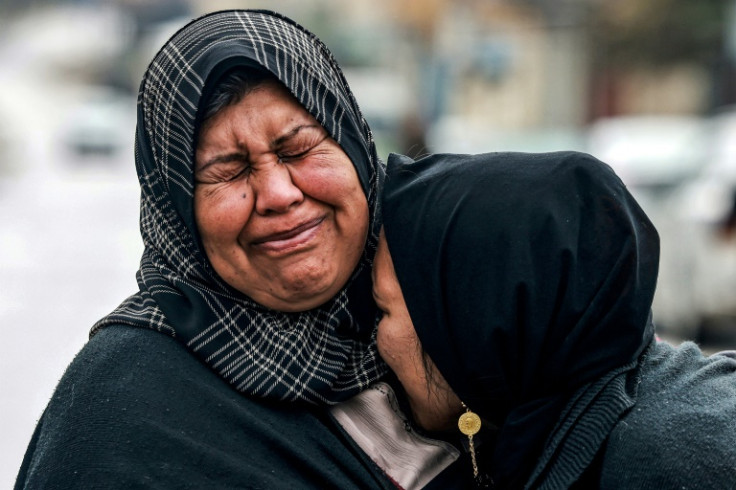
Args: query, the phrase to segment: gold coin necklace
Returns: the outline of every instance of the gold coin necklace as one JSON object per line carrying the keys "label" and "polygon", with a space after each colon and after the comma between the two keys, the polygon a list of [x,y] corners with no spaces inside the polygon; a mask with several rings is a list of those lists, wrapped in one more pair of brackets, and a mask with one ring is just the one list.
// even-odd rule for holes
{"label": "gold coin necklace", "polygon": [[481,427],[481,420],[479,416],[468,408],[465,404],[461,402],[466,411],[459,416],[458,423],[458,427],[461,433],[467,436],[469,440],[469,446],[474,474],[474,478],[478,478],[479,471],[477,464],[473,438],[473,436],[479,432]]}

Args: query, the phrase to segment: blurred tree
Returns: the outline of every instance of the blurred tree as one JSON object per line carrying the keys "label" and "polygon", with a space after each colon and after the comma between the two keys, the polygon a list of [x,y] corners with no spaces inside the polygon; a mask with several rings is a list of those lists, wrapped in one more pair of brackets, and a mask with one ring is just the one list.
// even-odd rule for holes
{"label": "blurred tree", "polygon": [[[637,72],[663,77],[673,68],[687,66],[692,70],[700,70],[708,78],[707,99],[699,110],[707,112],[718,107],[736,102],[734,61],[728,55],[728,31],[734,27],[728,23],[735,0],[619,0],[612,2],[597,0],[585,0],[589,7],[588,20],[593,84],[590,119],[619,114],[625,110],[623,101],[627,76]],[[665,104],[661,109],[665,111],[672,109]]]}
{"label": "blurred tree", "polygon": [[592,39],[597,51],[604,53],[608,62],[618,65],[667,65],[683,62],[711,63],[723,54],[724,26],[727,12],[733,2],[729,0],[618,0],[614,2],[601,2],[592,10],[591,27]]}

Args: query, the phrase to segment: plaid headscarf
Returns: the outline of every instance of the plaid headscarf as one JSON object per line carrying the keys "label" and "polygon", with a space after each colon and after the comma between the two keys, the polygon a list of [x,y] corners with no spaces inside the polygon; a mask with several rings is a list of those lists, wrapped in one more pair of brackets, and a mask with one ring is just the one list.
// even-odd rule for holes
{"label": "plaid headscarf", "polygon": [[[231,10],[207,14],[183,27],[158,52],[144,76],[139,90],[135,158],[141,189],[140,227],[145,247],[137,277],[140,290],[94,326],[91,335],[107,325],[123,324],[154,329],[172,335],[241,392],[264,398],[315,403],[335,403],[352,396],[382,376],[386,369],[376,352],[374,330],[377,311],[372,300],[370,273],[379,228],[377,191],[383,180],[383,167],[376,154],[373,137],[337,63],[324,44],[311,33],[288,18],[272,12],[260,10]],[[279,79],[342,147],[354,164],[369,204],[371,226],[363,255],[348,284],[331,301],[316,309],[299,313],[283,313],[263,307],[226,284],[212,269],[201,246],[193,211],[195,137],[198,129],[201,107],[218,79],[229,69],[246,66],[266,69]]]}

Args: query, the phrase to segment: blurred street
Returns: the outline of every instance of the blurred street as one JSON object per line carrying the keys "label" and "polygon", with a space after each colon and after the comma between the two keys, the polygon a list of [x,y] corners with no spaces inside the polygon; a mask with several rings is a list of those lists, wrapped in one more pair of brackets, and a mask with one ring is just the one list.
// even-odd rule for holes
{"label": "blurred street", "polygon": [[14,478],[34,426],[64,369],[86,340],[91,325],[137,289],[134,276],[141,250],[137,228],[137,183],[129,165],[125,171],[85,174],[81,172],[45,177],[28,177],[2,181],[0,193],[0,327],[3,337],[0,359],[0,417],[4,420],[0,442],[0,485],[7,489]]}
{"label": "blurred street", "polygon": [[[142,248],[138,231],[138,188],[132,157],[135,99],[130,95],[114,123],[122,125],[117,137],[119,148],[85,151],[72,145],[70,131],[78,125],[80,111],[91,97],[102,105],[96,94],[76,83],[59,83],[58,75],[48,72],[48,63],[29,63],[28,57],[38,56],[53,59],[54,54],[21,52],[19,44],[31,36],[19,21],[6,37],[0,55],[0,183],[0,334],[3,340],[0,346],[0,417],[3,421],[0,431],[0,488],[11,488],[35,425],[64,369],[86,340],[90,326],[136,290],[135,273]],[[61,46],[57,46],[61,56],[67,55]]]}
{"label": "blurred street", "polygon": [[[671,341],[698,340],[706,350],[736,349],[736,0],[711,1],[725,12],[684,11],[651,25],[654,17],[639,0],[604,3],[591,0],[527,1],[431,0],[419,7],[409,0],[381,0],[165,1],[150,3],[133,0],[98,1],[0,0],[0,354],[0,488],[11,488],[31,434],[63,371],[87,339],[90,327],[137,289],[135,277],[142,249],[138,226],[138,189],[133,156],[136,87],[148,62],[164,40],[189,19],[218,8],[267,8],[282,11],[317,33],[334,51],[376,136],[380,158],[392,151],[415,156],[430,152],[459,152],[585,150],[613,167],[654,222],[662,239],[662,257],[653,313],[661,336]],[[696,2],[662,0],[674,10],[706,8]],[[687,23],[676,37],[652,41],[658,32],[674,32],[669,23]]]}

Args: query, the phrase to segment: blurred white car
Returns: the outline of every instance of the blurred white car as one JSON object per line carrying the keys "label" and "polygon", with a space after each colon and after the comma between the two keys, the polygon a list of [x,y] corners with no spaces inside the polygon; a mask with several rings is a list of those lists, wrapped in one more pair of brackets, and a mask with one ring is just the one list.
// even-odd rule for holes
{"label": "blurred white car", "polygon": [[703,118],[695,116],[638,115],[601,119],[589,127],[588,151],[613,167],[655,225],[660,235],[661,253],[659,279],[653,307],[655,320],[661,333],[679,338],[694,338],[698,337],[699,307],[693,279],[697,272],[700,249],[700,231],[696,222],[682,212],[685,204],[683,189],[701,174],[711,157],[711,134],[709,122]]}
{"label": "blurred white car", "polygon": [[659,280],[653,309],[661,333],[677,338],[698,340],[708,345],[730,348],[736,347],[736,234],[725,234],[723,224],[736,203],[736,110],[727,110],[709,118],[690,116],[635,116],[614,118],[598,121],[590,127],[589,152],[613,166],[657,227],[661,238],[661,255]]}
{"label": "blurred white car", "polygon": [[698,338],[706,343],[718,344],[730,348],[736,348],[736,230],[729,228],[728,219],[733,220],[736,209],[736,109],[732,108],[721,112],[711,118],[709,124],[712,153],[711,159],[697,178],[685,186],[682,193],[682,213],[687,221],[693,223],[696,229],[695,242],[696,249],[692,280],[695,305],[698,318]]}
{"label": "blurred white car", "polygon": [[65,147],[78,157],[96,156],[109,157],[114,157],[125,151],[132,150],[135,124],[135,97],[107,87],[88,87],[87,92],[80,102],[71,108],[68,113],[62,128],[60,137]]}
{"label": "blurred white car", "polygon": [[588,137],[589,151],[597,157],[611,165],[617,173],[627,185],[638,187],[657,187],[678,185],[698,175],[709,158],[709,127],[703,118],[695,116],[669,116],[657,115],[647,116],[637,115],[601,119],[590,125]]}

